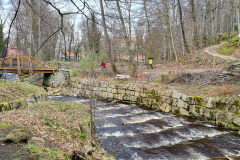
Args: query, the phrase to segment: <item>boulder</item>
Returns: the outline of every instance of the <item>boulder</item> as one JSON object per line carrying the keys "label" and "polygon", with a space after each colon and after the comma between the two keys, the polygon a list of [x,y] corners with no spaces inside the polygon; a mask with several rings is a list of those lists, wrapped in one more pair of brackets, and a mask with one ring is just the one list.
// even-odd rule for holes
{"label": "boulder", "polygon": [[6,136],[4,140],[6,142],[27,142],[29,138],[29,135],[25,130],[21,129],[14,129],[11,133]]}
{"label": "boulder", "polygon": [[182,94],[182,100],[186,102],[187,100],[187,98],[188,96],[184,94]]}
{"label": "boulder", "polygon": [[199,96],[195,96],[194,98],[195,102],[196,105],[200,105],[201,106],[205,103],[203,98]]}
{"label": "boulder", "polygon": [[94,150],[91,146],[87,145],[85,145],[84,148],[86,150],[85,154],[86,158],[88,155],[93,155],[91,154],[95,151]]}
{"label": "boulder", "polygon": [[189,112],[185,109],[184,108],[180,108],[179,111],[179,113],[180,115],[189,116]]}
{"label": "boulder", "polygon": [[107,88],[108,86],[108,82],[104,81],[102,81],[101,80],[100,85],[102,88]]}
{"label": "boulder", "polygon": [[172,93],[172,98],[179,99],[182,97],[182,94],[175,91],[173,92]]}
{"label": "boulder", "polygon": [[162,101],[167,103],[170,104],[172,103],[172,101],[170,97],[164,96],[162,97]]}
{"label": "boulder", "polygon": [[163,94],[164,96],[171,97],[173,92],[171,91],[164,91]]}
{"label": "boulder", "polygon": [[45,143],[45,140],[42,138],[36,137],[32,137],[31,142],[35,144],[35,145],[39,147],[43,147]]}
{"label": "boulder", "polygon": [[81,129],[81,134],[86,134],[87,138],[90,138],[91,136],[90,123],[91,122],[86,121],[84,122],[83,122],[79,125],[80,131]]}
{"label": "boulder", "polygon": [[174,114],[178,114],[179,108],[178,107],[174,107],[173,105],[172,110],[173,115]]}
{"label": "boulder", "polygon": [[205,106],[208,108],[213,108],[214,106],[214,99],[210,97],[207,102]]}
{"label": "boulder", "polygon": [[177,107],[182,108],[188,109],[188,103],[184,102],[183,100],[179,99],[177,103]]}
{"label": "boulder", "polygon": [[[233,117],[232,113],[224,112],[226,111],[221,111],[219,110],[216,115],[216,121],[219,122],[225,122],[229,124],[231,124],[233,122],[234,116]],[[237,122],[235,118],[235,124]]]}
{"label": "boulder", "polygon": [[236,117],[233,119],[233,123],[239,126],[240,126],[240,118],[238,117]]}
{"label": "boulder", "polygon": [[95,151],[92,155],[93,160],[103,160],[100,155],[98,155]]}
{"label": "boulder", "polygon": [[191,105],[195,105],[196,103],[195,102],[195,98],[190,96],[187,97],[187,102]]}
{"label": "boulder", "polygon": [[27,98],[26,101],[27,106],[28,105],[35,104],[36,102],[34,98]]}
{"label": "boulder", "polygon": [[86,160],[85,154],[83,152],[79,151],[74,151],[71,157],[71,160]]}
{"label": "boulder", "polygon": [[177,105],[178,100],[177,99],[173,99],[172,103],[173,104],[171,105],[176,107]]}
{"label": "boulder", "polygon": [[196,108],[195,110],[196,106],[194,105],[190,105],[189,108],[189,112],[195,115],[196,115]]}
{"label": "boulder", "polygon": [[172,107],[168,104],[167,103],[164,111],[166,112],[170,112],[172,109]]}

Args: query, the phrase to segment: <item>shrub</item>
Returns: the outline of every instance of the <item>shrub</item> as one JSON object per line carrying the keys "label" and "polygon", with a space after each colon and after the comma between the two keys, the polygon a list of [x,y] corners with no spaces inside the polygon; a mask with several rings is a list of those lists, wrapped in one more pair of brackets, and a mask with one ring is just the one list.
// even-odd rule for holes
{"label": "shrub", "polygon": [[80,133],[79,138],[86,140],[87,137],[85,133],[81,134]]}
{"label": "shrub", "polygon": [[79,71],[75,70],[71,70],[70,73],[71,77],[78,77],[79,75]]}

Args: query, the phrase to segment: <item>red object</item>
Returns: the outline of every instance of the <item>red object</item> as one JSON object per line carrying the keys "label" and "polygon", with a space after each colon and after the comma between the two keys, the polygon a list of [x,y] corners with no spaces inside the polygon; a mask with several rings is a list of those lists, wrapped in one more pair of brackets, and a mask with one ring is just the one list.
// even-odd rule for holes
{"label": "red object", "polygon": [[103,66],[104,67],[106,67],[106,63],[104,61]]}

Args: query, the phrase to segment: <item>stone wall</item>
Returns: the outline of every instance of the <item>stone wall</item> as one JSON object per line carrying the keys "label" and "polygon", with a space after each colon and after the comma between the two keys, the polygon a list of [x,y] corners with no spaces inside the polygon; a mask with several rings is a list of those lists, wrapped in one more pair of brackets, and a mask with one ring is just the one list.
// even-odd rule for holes
{"label": "stone wall", "polygon": [[174,91],[170,91],[156,90],[153,88],[149,88],[146,86],[139,86],[129,85],[115,84],[110,82],[102,81],[101,82],[95,81],[91,82],[85,79],[81,79],[71,78],[70,83],[71,88],[74,93],[80,96],[90,97],[91,96],[97,97],[100,99],[115,100],[119,100],[125,102],[141,104],[153,109],[159,110],[165,112],[169,112],[180,115],[186,116],[197,119],[207,121],[213,123],[217,125],[239,130],[240,128],[240,117],[239,113],[240,109],[239,103],[240,102],[236,101],[229,103],[219,101],[212,98],[205,99],[201,97],[197,96],[190,96]]}
{"label": "stone wall", "polygon": [[20,100],[17,100],[12,102],[4,103],[0,103],[0,112],[3,111],[9,110],[18,109],[22,107],[28,106],[29,105],[34,104],[38,102],[47,101],[48,99],[48,97],[46,93],[43,93],[39,95],[31,95],[30,98],[24,98]]}
{"label": "stone wall", "polygon": [[69,71],[65,70],[58,70],[60,71],[56,71],[54,74],[46,73],[44,74],[43,81],[43,85],[48,86],[55,86],[53,87],[62,86],[68,86],[69,84],[70,75]]}

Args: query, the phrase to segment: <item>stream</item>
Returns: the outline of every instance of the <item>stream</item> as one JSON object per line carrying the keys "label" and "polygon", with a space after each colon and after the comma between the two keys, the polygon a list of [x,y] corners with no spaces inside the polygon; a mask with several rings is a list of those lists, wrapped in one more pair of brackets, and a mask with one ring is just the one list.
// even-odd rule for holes
{"label": "stream", "polygon": [[6,80],[4,79],[12,81],[17,81],[18,77],[18,75],[13,73],[3,73],[3,75],[0,71],[0,79],[2,79]]}
{"label": "stream", "polygon": [[[101,101],[93,101],[94,106],[96,103],[94,122],[97,128],[97,134],[103,143],[102,147],[106,150],[108,154],[114,156],[119,160],[187,160],[191,160],[220,159],[240,159],[240,136],[237,132],[229,131],[225,129],[219,128],[200,121],[191,119],[186,117],[178,116],[169,113],[155,112],[144,107],[140,107],[134,104],[113,103],[109,103]],[[52,101],[58,101],[81,102],[88,105],[90,103],[89,99],[78,97],[57,96],[49,98]]]}

